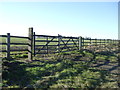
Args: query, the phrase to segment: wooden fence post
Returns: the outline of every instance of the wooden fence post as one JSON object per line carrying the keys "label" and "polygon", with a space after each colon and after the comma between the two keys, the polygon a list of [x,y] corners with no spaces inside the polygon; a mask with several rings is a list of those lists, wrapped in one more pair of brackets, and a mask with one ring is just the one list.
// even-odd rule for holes
{"label": "wooden fence post", "polygon": [[97,38],[95,38],[95,43],[97,47]]}
{"label": "wooden fence post", "polygon": [[91,37],[90,40],[90,50],[92,45]]}
{"label": "wooden fence post", "polygon": [[90,37],[90,44],[92,44],[91,39]]}
{"label": "wooden fence post", "polygon": [[105,44],[105,38],[104,40],[104,46]]}
{"label": "wooden fence post", "polygon": [[36,55],[35,48],[35,31],[33,34],[33,44],[34,56]]}
{"label": "wooden fence post", "polygon": [[109,39],[109,44],[111,44],[111,39]]}
{"label": "wooden fence post", "polygon": [[109,43],[109,39],[107,39],[107,45]]}
{"label": "wooden fence post", "polygon": [[100,45],[102,45],[102,41],[101,43],[102,40],[100,38]]}
{"label": "wooden fence post", "polygon": [[[46,39],[47,43],[49,39],[48,38],[47,36]],[[47,55],[48,53],[48,43],[47,45]]]}
{"label": "wooden fence post", "polygon": [[[119,72],[118,77],[118,85],[120,88],[120,67],[118,67],[118,74]],[[120,53],[120,39],[118,37],[118,53]],[[120,55],[118,55],[118,66],[120,66]]]}
{"label": "wooden fence post", "polygon": [[10,60],[10,33],[7,33],[7,37],[6,42],[7,43],[6,47],[7,55],[6,55],[8,60]]}
{"label": "wooden fence post", "polygon": [[28,60],[31,61],[32,61],[33,57],[32,55],[33,53],[32,54],[33,48],[33,28],[31,28],[33,27],[29,28],[29,32],[28,37],[29,37],[28,42],[29,46],[28,44]]}
{"label": "wooden fence post", "polygon": [[79,36],[79,50],[83,49],[82,48],[82,38],[83,37]]}
{"label": "wooden fence post", "polygon": [[58,47],[57,47],[59,54],[60,52],[60,35],[58,33]]}
{"label": "wooden fence post", "polygon": [[85,48],[85,45],[84,40],[85,42],[84,38],[81,38],[81,42],[82,48]]}

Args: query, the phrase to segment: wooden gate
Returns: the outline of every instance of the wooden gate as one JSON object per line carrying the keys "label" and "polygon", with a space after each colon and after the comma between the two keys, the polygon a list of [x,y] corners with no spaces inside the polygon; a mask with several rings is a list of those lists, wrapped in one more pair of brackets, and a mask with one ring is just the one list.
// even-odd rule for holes
{"label": "wooden gate", "polygon": [[66,52],[74,50],[79,50],[79,38],[77,37],[68,37],[60,36],[60,34],[58,38],[59,40],[59,48],[60,52]]}
{"label": "wooden gate", "polygon": [[66,52],[74,50],[78,50],[79,48],[79,38],[77,37],[67,37],[59,35],[57,36],[42,35],[35,35],[35,31],[33,37],[34,46],[33,44],[34,48],[34,56],[37,54],[51,54],[55,53]]}

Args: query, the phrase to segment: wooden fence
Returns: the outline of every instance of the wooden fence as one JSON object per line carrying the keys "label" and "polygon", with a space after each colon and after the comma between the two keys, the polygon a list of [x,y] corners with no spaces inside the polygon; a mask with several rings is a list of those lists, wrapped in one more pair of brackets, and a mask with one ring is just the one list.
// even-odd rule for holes
{"label": "wooden fence", "polygon": [[[76,50],[80,50],[84,47],[89,46],[104,45],[108,43],[117,43],[118,40],[106,39],[98,39],[84,38],[80,36],[81,37],[67,37],[59,35],[57,36],[41,35],[36,35],[34,31],[33,33],[33,28],[29,28],[29,30],[28,37],[18,36],[13,36],[9,34],[11,33],[7,33],[7,35],[0,35],[0,37],[5,38],[4,42],[0,42],[0,45],[5,45],[6,48],[5,49],[1,49],[0,52],[6,52],[6,56],[8,60],[10,60],[11,52],[13,52],[26,51],[28,55],[28,59],[31,60],[33,60],[33,56],[36,56],[38,54],[44,54],[55,53],[66,52]],[[20,49],[15,49],[15,48],[14,46],[12,50],[12,45],[18,45],[18,47],[23,46],[26,48],[21,47],[23,48]],[[24,43],[23,41],[18,41],[10,40],[13,38],[20,40],[20,38],[24,39]],[[6,39],[6,43],[5,41]]]}
{"label": "wooden fence", "polygon": [[68,51],[77,50],[79,49],[79,44],[78,37],[64,37],[59,35],[57,36],[40,35],[35,35],[35,32],[33,36],[34,36],[34,41],[33,39],[34,43],[34,47],[35,51],[34,49],[34,55],[38,54],[42,54],[55,53],[64,52]]}
{"label": "wooden fence", "polygon": [[11,42],[11,38],[15,38],[20,39],[20,38],[28,40],[28,37],[16,36],[11,36],[10,33],[7,33],[7,35],[0,35],[0,37],[4,38],[3,37],[7,40],[4,40],[7,42],[0,42],[0,45],[3,45],[1,46],[5,45],[5,49],[2,48],[2,46],[0,52],[6,52],[6,56],[9,60],[10,58],[10,54],[11,56],[10,52],[24,51],[28,51],[28,49],[23,49],[25,48],[21,49],[15,49],[13,48],[12,50],[11,46],[14,45],[19,45],[24,46],[22,45],[26,46],[30,46],[29,45],[28,43],[21,43],[15,42],[17,43],[13,42],[15,43]]}

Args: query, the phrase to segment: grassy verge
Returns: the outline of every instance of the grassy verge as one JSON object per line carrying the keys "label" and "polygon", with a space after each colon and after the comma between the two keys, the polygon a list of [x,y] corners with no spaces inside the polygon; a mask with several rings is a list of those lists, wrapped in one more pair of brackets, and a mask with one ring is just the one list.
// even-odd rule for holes
{"label": "grassy verge", "polygon": [[[114,49],[111,48],[109,49],[114,51],[108,51],[108,50],[104,48],[104,51],[99,50],[99,53],[96,49],[96,51],[89,50],[73,51],[69,52],[50,55],[47,56],[49,57],[40,58],[36,57],[31,63],[13,60],[11,61],[3,60],[3,87],[12,88],[35,88],[33,89],[38,88],[88,88],[86,89],[93,88],[118,88],[116,79],[114,78],[113,77],[117,74],[114,74],[109,71],[112,67],[108,70],[109,69],[105,69],[109,66],[108,62],[112,64],[116,64],[117,62],[117,54],[119,53],[115,53]],[[101,66],[105,66],[105,68],[99,67]]]}

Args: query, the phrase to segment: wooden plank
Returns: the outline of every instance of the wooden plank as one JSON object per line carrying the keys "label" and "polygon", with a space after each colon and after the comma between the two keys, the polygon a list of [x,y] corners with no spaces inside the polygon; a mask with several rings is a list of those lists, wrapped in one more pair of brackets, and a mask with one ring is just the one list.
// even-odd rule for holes
{"label": "wooden plank", "polygon": [[7,37],[7,35],[0,35],[0,37]]}
{"label": "wooden plank", "polygon": [[90,38],[84,38],[84,40],[90,40]]}
{"label": "wooden plank", "polygon": [[[101,42],[96,42],[99,43],[103,43]],[[95,43],[94,41],[93,43]],[[106,41],[106,43],[107,43],[107,42]]]}
{"label": "wooden plank", "polygon": [[46,52],[42,53],[44,52],[38,53],[38,52],[35,54],[49,54]]}
{"label": "wooden plank", "polygon": [[5,50],[0,50],[0,52],[8,52]]}
{"label": "wooden plank", "polygon": [[0,43],[0,45],[7,45],[7,43]]}
{"label": "wooden plank", "polygon": [[9,43],[12,45],[30,45],[27,43]]}
{"label": "wooden plank", "polygon": [[[47,49],[43,49],[37,48],[34,49],[37,50],[43,51],[43,50],[47,51]],[[56,50],[56,48],[52,49],[53,48],[49,48],[48,50]]]}
{"label": "wooden plank", "polygon": [[90,42],[83,42],[86,43],[92,43]]}
{"label": "wooden plank", "polygon": [[62,36],[62,38],[74,39],[78,39],[78,37],[70,37]]}
{"label": "wooden plank", "polygon": [[9,37],[15,38],[19,38],[28,39],[28,37],[20,36],[11,36]]}
{"label": "wooden plank", "polygon": [[34,35],[38,37],[38,38],[41,37],[48,37],[57,38],[59,36],[55,36],[45,35]]}
{"label": "wooden plank", "polygon": [[[74,43],[67,43],[66,45],[74,45]],[[59,44],[61,45],[65,45],[66,44]]]}
{"label": "wooden plank", "polygon": [[[67,42],[69,40],[64,40],[62,41]],[[78,42],[78,40],[73,40],[76,42]],[[68,42],[72,42],[74,41],[70,41]]]}
{"label": "wooden plank", "polygon": [[45,46],[43,47],[48,46],[59,46],[57,45],[35,45],[35,47],[40,47]]}
{"label": "wooden plank", "polygon": [[56,52],[52,52],[55,53],[59,53],[57,50]]}
{"label": "wooden plank", "polygon": [[11,52],[20,51],[28,51],[28,49],[21,49],[17,50],[10,50]]}
{"label": "wooden plank", "polygon": [[47,40],[35,40],[35,42],[57,42],[59,41],[55,41]]}
{"label": "wooden plank", "polygon": [[65,45],[76,45],[73,43],[68,43]]}

